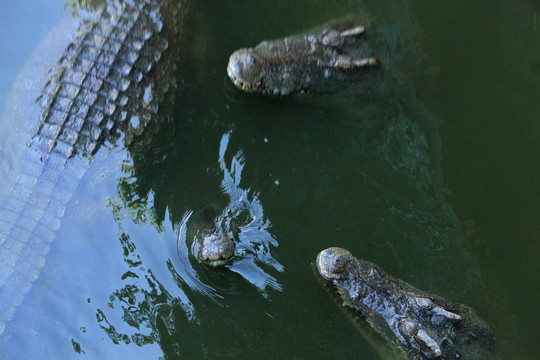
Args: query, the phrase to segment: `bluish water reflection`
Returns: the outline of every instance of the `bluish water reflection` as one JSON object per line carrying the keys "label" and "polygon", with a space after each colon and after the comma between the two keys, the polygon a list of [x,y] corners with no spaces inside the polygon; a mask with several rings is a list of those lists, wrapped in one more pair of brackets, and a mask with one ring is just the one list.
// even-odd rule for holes
{"label": "bluish water reflection", "polygon": [[[192,18],[199,31],[190,35],[197,43],[180,75],[179,94],[169,119],[155,128],[152,137],[127,150],[121,147],[99,155],[70,202],[43,271],[0,341],[0,350],[10,358],[108,358],[257,358],[378,358],[370,346],[363,340],[313,279],[310,265],[318,251],[327,246],[343,246],[417,286],[472,305],[494,328],[505,354],[525,359],[536,357],[538,345],[534,336],[538,317],[530,314],[538,295],[534,285],[540,270],[536,258],[538,227],[538,141],[539,47],[537,25],[538,7],[528,1],[502,1],[459,4],[424,4],[401,1],[297,1],[203,2]],[[286,100],[251,97],[224,88],[225,64],[232,49],[303,30],[348,12],[362,12],[380,24],[392,62],[403,74],[413,74],[417,93],[407,98],[358,99],[349,94],[320,99]],[[210,271],[192,258],[188,244],[194,212],[212,202],[234,214],[248,207],[251,220],[241,227],[239,242],[246,258],[220,271]],[[6,31],[9,22],[1,20],[2,40],[17,34],[15,42],[2,41],[4,53],[24,52],[17,59],[25,59],[44,33],[63,13],[54,11],[28,21],[26,9],[38,10],[37,4],[20,3],[1,6],[1,18],[18,13],[32,40],[20,40],[21,28]],[[2,67],[3,84],[8,84],[21,66]],[[0,156],[10,164],[12,153],[0,151]],[[424,56],[408,56],[418,47]]]}

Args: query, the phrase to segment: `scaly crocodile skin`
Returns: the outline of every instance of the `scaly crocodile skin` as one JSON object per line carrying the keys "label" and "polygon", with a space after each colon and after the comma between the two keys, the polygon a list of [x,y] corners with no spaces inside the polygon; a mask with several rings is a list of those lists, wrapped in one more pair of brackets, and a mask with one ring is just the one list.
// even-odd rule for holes
{"label": "scaly crocodile skin", "polygon": [[41,117],[35,120],[37,129],[23,158],[15,183],[0,200],[0,335],[4,331],[15,310],[31,287],[45,261],[45,257],[60,225],[66,206],[90,162],[92,156],[102,145],[115,143],[122,131],[128,140],[141,132],[147,122],[157,111],[170,87],[174,87],[173,73],[179,56],[179,42],[181,38],[182,24],[186,11],[186,1],[150,0],[114,0],[98,11],[85,17],[81,22],[81,33],[69,44],[53,69],[39,99],[42,110]]}

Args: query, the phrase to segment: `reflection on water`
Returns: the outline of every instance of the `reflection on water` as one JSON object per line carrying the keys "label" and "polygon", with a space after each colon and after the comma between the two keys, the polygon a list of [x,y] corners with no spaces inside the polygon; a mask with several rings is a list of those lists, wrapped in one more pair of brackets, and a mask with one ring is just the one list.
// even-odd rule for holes
{"label": "reflection on water", "polygon": [[[191,290],[200,294],[220,306],[221,301],[231,289],[226,289],[222,283],[208,281],[206,273],[230,271],[238,274],[257,288],[264,297],[269,297],[267,288],[279,291],[283,289],[276,278],[266,272],[265,268],[283,273],[284,267],[271,256],[270,248],[279,246],[269,231],[271,224],[264,216],[263,208],[256,194],[251,194],[251,191],[240,188],[241,176],[245,161],[241,152],[232,157],[230,169],[226,165],[225,155],[231,133],[223,134],[220,145],[218,162],[223,175],[221,191],[229,197],[229,202],[218,215],[211,219],[213,225],[221,226],[224,233],[235,232],[233,236],[237,242],[235,256],[231,264],[226,265],[227,270],[210,268],[197,263],[193,255],[197,250],[195,237],[200,236],[201,232],[208,229],[198,227],[208,225],[192,220],[193,210],[188,210],[178,225],[176,247],[178,257],[165,259],[165,264],[145,265],[145,261],[122,223],[127,219],[130,223],[152,225],[157,232],[173,233],[169,221],[162,225],[156,220],[152,196],[140,198],[133,189],[136,179],[133,175],[133,169],[129,162],[124,162],[123,170],[128,176],[120,178],[118,184],[118,198],[109,200],[109,205],[119,228],[119,239],[123,254],[124,261],[130,269],[124,273],[121,280],[126,285],[110,294],[109,309],[97,309],[96,315],[100,328],[104,330],[114,343],[134,343],[138,345],[150,344],[160,341],[160,328],[165,327],[170,334],[175,332],[177,317],[181,317],[189,327],[201,324],[197,314],[204,311],[200,301],[191,301],[184,289]],[[109,321],[107,317],[108,312],[122,310],[121,318],[131,331],[121,332],[117,330],[120,326]],[[166,267],[175,284],[172,289],[170,285],[163,285],[164,280],[155,277],[153,270],[157,267]],[[172,244],[169,240],[164,246],[171,248]]]}
{"label": "reflection on water", "polygon": [[178,253],[178,268],[172,267],[178,281],[186,283],[191,288],[204,294],[211,297],[222,297],[216,293],[215,289],[201,281],[196,271],[191,264],[192,258],[191,259],[186,241],[187,239],[187,226],[193,212],[189,209],[182,219],[178,233],[177,247]]}
{"label": "reflection on water", "polygon": [[[100,328],[104,330],[115,344],[121,342],[128,344],[132,342],[138,345],[151,344],[160,340],[159,327],[174,328],[175,309],[182,309],[182,317],[191,322],[196,322],[195,310],[178,281],[180,277],[169,259],[161,266],[167,268],[173,278],[162,280],[157,279],[152,270],[146,267],[136,245],[122,225],[125,218],[132,216],[129,220],[136,224],[146,223],[147,225],[154,224],[159,232],[172,231],[170,226],[163,227],[155,222],[154,216],[152,216],[151,199],[138,202],[129,202],[131,206],[138,204],[137,208],[124,208],[127,194],[123,192],[119,200],[110,199],[109,204],[119,229],[118,237],[122,250],[124,262],[128,265],[129,270],[122,275],[121,282],[125,285],[111,294],[109,298],[109,309],[97,309],[96,315]],[[121,318],[124,324],[110,324],[107,313],[111,311],[118,311],[122,312]],[[123,332],[116,330],[127,326],[130,331]],[[119,183],[122,184],[127,178],[122,178]],[[129,168],[128,164],[124,163],[124,169]],[[125,190],[126,186],[118,188]]]}
{"label": "reflection on water", "polygon": [[[74,353],[91,358],[195,358],[254,358],[262,354],[277,358],[351,358],[378,359],[371,348],[349,325],[313,279],[309,266],[317,252],[328,246],[343,246],[419,287],[472,305],[494,328],[508,353],[519,352],[519,358],[535,358],[537,318],[530,313],[538,294],[532,288],[538,268],[536,254],[538,205],[531,201],[537,193],[537,128],[538,40],[535,15],[507,0],[463,4],[417,4],[406,1],[357,0],[274,2],[256,0],[242,3],[218,1],[200,2],[208,18],[196,18],[197,50],[208,50],[181,69],[174,111],[152,134],[118,156],[130,158],[119,176],[120,163],[103,159],[97,171],[95,160],[89,170],[96,175],[76,190],[58,234],[41,276],[0,341],[1,352],[12,358],[33,358],[42,351],[50,358],[70,358]],[[429,70],[413,55],[416,17],[421,18],[420,31],[428,38],[435,68],[441,68],[441,80],[421,79],[418,91],[434,95],[421,98],[443,124],[445,180],[450,182],[452,208],[440,165],[439,121],[418,105],[414,91],[402,98],[362,99],[342,95],[338,106],[330,106],[323,100],[266,99],[244,96],[223,84],[227,59],[233,49],[300,31],[350,12],[364,12],[377,21],[391,65],[416,74]],[[207,204],[223,219],[240,219],[220,224],[234,235],[238,245],[236,260],[225,269],[209,269],[194,260],[190,245],[201,228],[197,214]],[[27,132],[5,132],[1,135],[24,147]],[[459,220],[474,223],[477,230],[472,238],[463,236]],[[17,165],[8,148],[1,148],[0,162]],[[477,16],[489,8],[493,16]],[[473,238],[476,255],[468,252]]]}
{"label": "reflection on water", "polygon": [[250,195],[250,191],[240,188],[241,174],[245,162],[240,152],[232,158],[230,169],[227,169],[224,157],[229,140],[230,134],[225,134],[221,141],[219,159],[220,166],[224,174],[224,178],[221,185],[222,191],[229,196],[230,202],[222,212],[224,219],[229,222],[238,220],[247,209],[249,217],[239,224],[238,242],[236,246],[238,259],[226,267],[241,275],[264,293],[267,286],[276,290],[281,290],[281,286],[274,277],[266,273],[257,263],[271,267],[280,272],[284,271],[284,267],[275,260],[270,253],[270,246],[277,247],[278,243],[269,231],[270,222],[264,218],[263,208],[256,194]]}
{"label": "reflection on water", "polygon": [[[217,227],[220,233],[227,234],[236,240],[235,257],[231,263],[224,266],[229,269],[239,274],[259,289],[266,295],[265,290],[267,286],[276,290],[281,290],[281,286],[275,278],[264,271],[258,264],[264,264],[280,272],[284,270],[283,266],[276,261],[270,254],[270,246],[277,247],[278,243],[269,232],[270,222],[264,218],[263,208],[256,194],[250,196],[250,191],[240,188],[241,175],[245,162],[241,152],[232,157],[229,171],[225,161],[225,154],[231,133],[227,133],[222,136],[219,154],[219,165],[224,177],[221,184],[221,190],[230,198],[229,202],[221,212],[212,216],[211,223],[205,225],[200,229],[196,228],[202,225],[196,220],[188,223],[192,215],[192,211],[186,212],[180,224],[178,247],[183,264],[189,264],[186,243],[191,245],[191,253],[196,254],[199,250],[199,243],[198,239]],[[186,233],[186,227],[195,227],[189,234],[194,238],[187,238]],[[195,271],[191,268],[186,274],[187,278],[192,278]],[[197,212],[206,210],[206,206]]]}

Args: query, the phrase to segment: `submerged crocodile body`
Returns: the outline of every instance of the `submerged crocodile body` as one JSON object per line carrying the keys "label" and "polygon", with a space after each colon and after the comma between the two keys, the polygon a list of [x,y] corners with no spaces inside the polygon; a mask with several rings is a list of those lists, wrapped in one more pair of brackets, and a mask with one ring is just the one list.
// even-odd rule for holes
{"label": "submerged crocodile body", "polygon": [[[29,144],[8,189],[0,193],[0,334],[3,333],[15,310],[38,276],[72,193],[84,175],[93,155],[103,146],[114,144],[123,132],[126,141],[140,133],[146,124],[157,112],[170,88],[175,86],[171,76],[178,60],[183,18],[186,10],[186,1],[152,0],[110,0],[105,6],[83,18],[79,35],[65,49],[64,54],[54,66],[38,100],[42,115],[28,120],[37,131],[32,138],[28,137]],[[7,173],[11,169],[1,169]]]}
{"label": "submerged crocodile body", "polygon": [[339,304],[343,305],[358,325],[370,328],[366,333],[381,345],[380,351],[391,359],[409,359],[413,360],[440,359],[471,359],[480,360],[497,358],[495,350],[493,332],[469,307],[432,294],[427,294],[402,281],[387,274],[375,264],[356,258],[346,250],[334,247],[322,251],[318,256],[316,262],[316,272],[323,285],[327,288]]}
{"label": "submerged crocodile body", "polygon": [[[353,316],[382,349],[385,359],[495,359],[493,334],[487,325],[467,306],[455,303],[435,295],[426,294],[404,282],[389,276],[374,264],[354,258],[348,251],[340,248],[330,248],[320,253],[317,259],[317,270],[325,285],[345,307],[352,312]],[[372,37],[356,18],[348,18],[324,25],[319,29],[307,33],[261,43],[255,47],[237,50],[230,56],[227,72],[232,82],[243,91],[265,95],[294,95],[304,93],[326,93],[344,89],[351,85],[382,90],[379,95],[388,90],[382,83],[395,81],[392,75],[385,67],[387,59],[376,58],[374,52],[379,40]],[[411,152],[411,161],[421,165],[412,175],[405,173],[407,181],[412,177],[415,186],[426,183],[428,191],[442,204],[436,209],[449,208],[443,195],[434,178],[441,179],[437,159],[433,168],[424,173],[422,154],[430,144],[417,146],[413,140],[410,148],[399,148],[400,152]],[[420,247],[426,254],[425,258],[432,257],[449,243],[438,247],[426,240]],[[397,94],[414,104],[418,103],[406,94],[394,92],[390,87],[387,99]],[[466,269],[467,258],[462,256],[459,266]],[[456,238],[449,238],[450,242],[461,252]],[[407,207],[401,216],[409,216],[413,209]],[[420,224],[427,226],[428,221],[423,217]],[[444,240],[437,231],[437,243]],[[409,135],[405,131],[403,141]],[[450,272],[458,269],[448,267]],[[428,122],[433,123],[434,119],[428,118]],[[400,109],[408,106],[399,104]]]}

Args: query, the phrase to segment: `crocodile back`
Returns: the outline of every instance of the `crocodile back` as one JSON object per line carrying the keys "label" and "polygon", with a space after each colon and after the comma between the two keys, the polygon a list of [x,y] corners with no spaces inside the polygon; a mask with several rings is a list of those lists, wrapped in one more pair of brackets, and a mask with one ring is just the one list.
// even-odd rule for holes
{"label": "crocodile back", "polygon": [[[141,1],[114,1],[83,22],[84,30],[67,48],[55,66],[49,79],[44,86],[40,100],[43,110],[36,134],[38,145],[44,153],[56,152],[68,159],[75,154],[92,155],[106,142],[114,142],[119,136],[118,130],[140,131],[155,111],[171,83],[158,74],[171,73],[163,70],[171,59],[160,60],[175,35],[179,36],[174,26],[165,21],[168,17],[173,23],[176,16],[166,13],[164,8],[155,0]],[[181,11],[167,8],[167,12]],[[155,69],[159,63],[160,69]]]}
{"label": "crocodile back", "polygon": [[38,276],[68,203],[91,162],[91,157],[104,145],[112,146],[123,133],[128,143],[132,137],[140,134],[149,120],[156,115],[165,97],[175,85],[173,76],[180,51],[179,44],[186,7],[185,1],[147,0],[113,0],[96,12],[82,17],[79,35],[67,46],[63,54],[52,69],[38,99],[42,114],[30,121],[36,129],[34,134],[28,134],[28,146],[16,167],[13,183],[0,199],[0,335],[4,332],[6,325]]}

